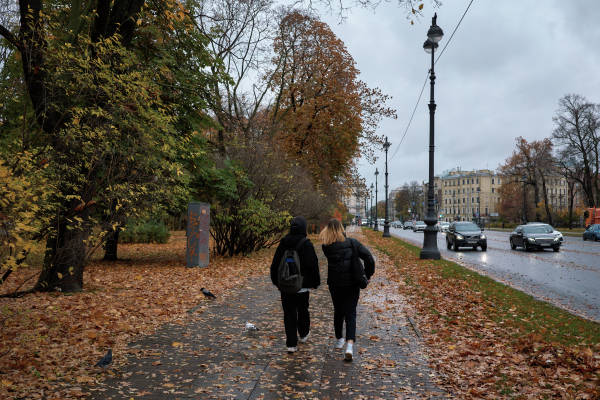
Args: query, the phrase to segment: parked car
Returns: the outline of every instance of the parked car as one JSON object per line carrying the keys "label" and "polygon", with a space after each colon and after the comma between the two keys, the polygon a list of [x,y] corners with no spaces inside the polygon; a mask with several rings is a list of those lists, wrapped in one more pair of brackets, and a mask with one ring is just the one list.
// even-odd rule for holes
{"label": "parked car", "polygon": [[368,224],[368,220],[366,219],[362,219],[361,222],[361,226],[367,226]]}
{"label": "parked car", "polygon": [[472,247],[474,251],[480,246],[482,251],[487,251],[487,239],[486,237],[475,223],[467,221],[455,221],[449,227],[446,236],[446,241],[447,249],[452,249],[457,250],[461,247]]}
{"label": "parked car", "polygon": [[422,221],[416,221],[414,224],[413,228],[413,232],[422,231],[426,228],[426,224]]}
{"label": "parked car", "polygon": [[583,240],[585,241],[589,239],[592,240],[596,241],[600,240],[600,224],[594,224],[596,225],[592,225],[586,229],[583,233]]}
{"label": "parked car", "polygon": [[531,222],[526,225],[536,225],[543,226],[552,234],[556,237],[559,237],[559,241],[562,242],[563,242],[563,236],[561,232],[560,232],[550,225],[545,223],[535,222]]}
{"label": "parked car", "polygon": [[413,229],[413,223],[410,221],[406,221],[408,222],[405,222],[403,226],[403,230],[409,229]]}
{"label": "parked car", "polygon": [[535,250],[533,249],[542,250],[545,248],[551,248],[556,252],[560,251],[561,242],[559,238],[549,232],[547,228],[538,224],[533,224],[529,225],[523,225],[517,226],[511,234],[509,239],[511,248],[514,250],[518,247],[522,247],[524,251]]}
{"label": "parked car", "polygon": [[450,223],[448,222],[439,221],[437,227],[439,232],[447,232],[450,226]]}
{"label": "parked car", "polygon": [[402,222],[397,220],[396,221],[392,221],[391,223],[391,227],[395,228],[402,227]]}

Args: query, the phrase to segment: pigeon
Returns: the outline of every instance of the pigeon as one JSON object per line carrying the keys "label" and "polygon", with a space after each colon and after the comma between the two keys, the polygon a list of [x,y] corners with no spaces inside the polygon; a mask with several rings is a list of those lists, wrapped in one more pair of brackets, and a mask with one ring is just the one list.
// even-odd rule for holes
{"label": "pigeon", "polygon": [[245,321],[245,328],[249,331],[247,332],[259,331],[259,329],[253,324],[247,321]]}
{"label": "pigeon", "polygon": [[107,354],[101,358],[95,366],[96,367],[101,367],[105,369],[105,371],[112,362],[113,357],[112,356],[112,349],[109,349]]}
{"label": "pigeon", "polygon": [[203,293],[205,297],[210,298],[214,298],[216,299],[217,297],[207,289],[203,288],[201,288],[201,292]]}

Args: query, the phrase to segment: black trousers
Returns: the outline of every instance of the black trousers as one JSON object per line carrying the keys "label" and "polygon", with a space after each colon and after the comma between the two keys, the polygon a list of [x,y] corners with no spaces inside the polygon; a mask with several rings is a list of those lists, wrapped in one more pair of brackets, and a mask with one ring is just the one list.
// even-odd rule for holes
{"label": "black trousers", "polygon": [[310,329],[309,300],[309,291],[301,293],[289,294],[281,293],[282,306],[284,314],[284,323],[286,335],[286,347],[296,347],[298,343],[298,333],[300,337],[304,337],[309,333]]}
{"label": "black trousers", "polygon": [[329,288],[334,308],[334,327],[336,338],[339,339],[343,337],[343,323],[346,322],[346,340],[355,340],[356,332],[356,326],[357,306],[360,294],[360,288],[357,286],[337,286],[331,285]]}

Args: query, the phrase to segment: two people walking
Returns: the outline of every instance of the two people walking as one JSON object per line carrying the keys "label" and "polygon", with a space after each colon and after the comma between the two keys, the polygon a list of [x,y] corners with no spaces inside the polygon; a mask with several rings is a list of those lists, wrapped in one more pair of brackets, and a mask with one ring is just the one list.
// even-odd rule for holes
{"label": "two people walking", "polygon": [[[296,352],[298,343],[306,343],[310,332],[309,295],[311,290],[316,290],[321,282],[318,261],[313,245],[307,238],[307,220],[299,216],[293,219],[289,234],[284,237],[277,248],[271,267],[271,281],[280,288],[286,335],[286,346],[289,353]],[[360,289],[353,275],[352,258],[354,251],[363,260],[366,277],[370,279],[375,270],[375,262],[370,252],[355,238],[346,238],[341,222],[336,219],[331,219],[321,233],[322,247],[328,262],[328,275],[327,282],[334,307],[334,326],[337,349],[342,349],[346,343],[345,360],[353,360],[353,345],[356,338],[356,310],[360,294]],[[290,293],[287,288],[281,286],[281,273],[284,262],[294,268],[295,261],[300,264],[301,287],[296,293]],[[344,321],[346,325],[346,339],[343,338]],[[285,264],[286,273],[289,273]]]}

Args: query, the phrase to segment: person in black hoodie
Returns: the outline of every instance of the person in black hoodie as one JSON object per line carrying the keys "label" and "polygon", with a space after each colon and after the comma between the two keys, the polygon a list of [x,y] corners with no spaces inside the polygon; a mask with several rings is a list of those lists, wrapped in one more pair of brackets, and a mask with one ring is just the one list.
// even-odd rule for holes
{"label": "person in black hoodie", "polygon": [[[307,239],[297,250],[303,278],[302,288],[298,293],[292,294],[281,293],[281,300],[283,309],[287,351],[291,353],[296,352],[298,341],[306,344],[310,331],[309,298],[309,290],[318,288],[320,284],[320,276],[318,259],[311,241]],[[292,221],[290,231],[281,241],[274,256],[270,270],[272,283],[277,286],[278,282],[278,270],[281,259],[284,255],[286,250],[293,250],[301,240],[307,237],[307,220],[301,216],[297,216]],[[299,340],[297,334],[301,335]]]}
{"label": "person in black hoodie", "polygon": [[354,280],[352,270],[352,244],[359,258],[363,260],[366,276],[369,281],[375,270],[375,262],[370,252],[357,240],[353,238],[346,238],[342,225],[339,220],[334,218],[329,221],[321,233],[323,251],[328,261],[328,276],[327,280],[334,308],[334,327],[336,338],[336,348],[340,349],[344,347],[343,330],[343,323],[346,322],[346,344],[345,359],[349,361],[353,359],[353,345],[355,340],[356,324],[356,310],[360,294],[360,288]]}

